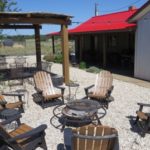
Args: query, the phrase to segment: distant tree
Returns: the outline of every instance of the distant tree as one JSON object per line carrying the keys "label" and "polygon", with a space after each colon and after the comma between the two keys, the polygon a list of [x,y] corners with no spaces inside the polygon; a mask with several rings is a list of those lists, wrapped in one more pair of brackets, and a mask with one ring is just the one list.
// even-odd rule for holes
{"label": "distant tree", "polygon": [[17,2],[14,0],[0,0],[0,11],[3,12],[8,12],[6,11],[11,12],[13,11],[16,12],[21,10],[17,8]]}
{"label": "distant tree", "polygon": [[[17,2],[14,0],[0,0],[0,12],[17,12],[22,10],[18,8],[17,7]],[[3,30],[0,30],[0,35],[1,35]]]}

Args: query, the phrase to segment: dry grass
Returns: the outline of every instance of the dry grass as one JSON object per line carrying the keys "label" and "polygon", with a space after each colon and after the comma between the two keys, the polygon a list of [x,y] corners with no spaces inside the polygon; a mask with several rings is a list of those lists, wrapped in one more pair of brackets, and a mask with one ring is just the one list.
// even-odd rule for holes
{"label": "dry grass", "polygon": [[[0,55],[12,55],[10,56],[19,55],[30,55],[35,54],[35,40],[33,39],[29,39],[31,40],[26,40],[26,43],[24,45],[14,44],[14,46],[13,47],[3,46],[0,47]],[[45,54],[52,51],[51,41],[50,40],[48,41],[41,41],[41,46],[42,54]]]}
{"label": "dry grass", "polygon": [[[35,54],[36,49],[35,46],[35,40],[33,39],[27,39],[25,43],[21,45],[22,44],[15,43],[13,47],[4,46],[0,46],[0,55],[14,56],[19,55],[31,55]],[[41,51],[43,55],[48,54],[46,53],[51,53],[52,51],[52,42],[50,38],[49,40],[45,41],[41,41]],[[55,40],[55,49],[56,53],[61,51],[61,40],[59,39]],[[74,42],[70,41],[69,42],[69,49],[70,51],[74,50]]]}

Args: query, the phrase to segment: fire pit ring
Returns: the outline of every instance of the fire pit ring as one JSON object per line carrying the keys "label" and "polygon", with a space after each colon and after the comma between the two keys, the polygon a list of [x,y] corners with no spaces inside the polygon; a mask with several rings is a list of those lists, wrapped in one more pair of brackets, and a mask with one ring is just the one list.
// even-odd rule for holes
{"label": "fire pit ring", "polygon": [[[76,123],[79,127],[80,126],[91,123],[95,124],[96,123],[101,124],[100,121],[100,119],[104,117],[106,115],[106,111],[104,107],[101,106],[98,102],[86,99],[80,99],[82,100],[78,100],[70,102],[64,105],[58,106],[56,106],[53,110],[53,112],[54,116],[50,119],[50,123],[56,128],[59,128],[60,130],[60,126],[62,125],[61,131],[62,130],[65,128],[65,125],[72,126],[74,126]],[[56,125],[53,122],[54,119],[58,121],[61,125]]]}

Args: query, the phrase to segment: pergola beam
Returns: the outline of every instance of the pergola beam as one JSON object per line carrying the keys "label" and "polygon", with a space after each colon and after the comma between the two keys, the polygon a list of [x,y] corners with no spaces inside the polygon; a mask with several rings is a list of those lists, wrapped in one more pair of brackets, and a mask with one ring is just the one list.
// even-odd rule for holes
{"label": "pergola beam", "polygon": [[4,23],[4,24],[9,22],[12,23],[24,23],[31,24],[29,23],[36,24],[42,24],[40,23],[49,24],[66,24],[66,26],[69,22],[68,21],[64,19],[61,19],[57,18],[59,19],[55,18],[45,18],[47,19],[43,18],[26,18],[22,17],[24,18],[0,18],[0,23]]}
{"label": "pergola beam", "polygon": [[[33,25],[14,25],[2,24],[4,25],[0,25],[0,29],[34,29],[36,27]],[[40,29],[43,27],[39,26]]]}

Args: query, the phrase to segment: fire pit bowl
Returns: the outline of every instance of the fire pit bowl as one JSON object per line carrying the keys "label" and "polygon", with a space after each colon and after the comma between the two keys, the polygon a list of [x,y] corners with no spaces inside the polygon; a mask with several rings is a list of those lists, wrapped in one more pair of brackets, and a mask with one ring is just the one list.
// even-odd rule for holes
{"label": "fire pit bowl", "polygon": [[[92,123],[95,124],[101,124],[100,119],[104,117],[106,115],[106,111],[98,102],[86,99],[80,99],[82,100],[78,100],[72,101],[64,105],[58,106],[57,106],[53,109],[53,113],[54,115],[50,120],[51,123],[54,127],[59,128],[62,126],[61,130],[62,132],[66,125],[69,126],[80,127],[80,126]],[[54,120],[55,118],[55,122],[57,119],[59,124],[55,124]]]}
{"label": "fire pit bowl", "polygon": [[83,111],[90,111],[96,109],[96,110],[100,108],[101,106],[98,102],[89,100],[87,99],[81,99],[83,100],[78,100],[72,101],[66,104],[67,107],[74,110]]}

